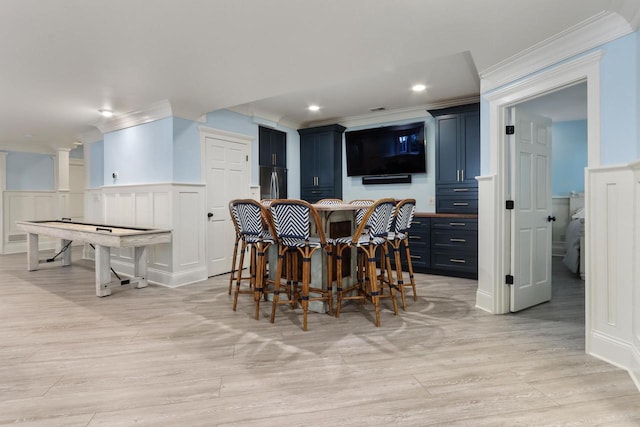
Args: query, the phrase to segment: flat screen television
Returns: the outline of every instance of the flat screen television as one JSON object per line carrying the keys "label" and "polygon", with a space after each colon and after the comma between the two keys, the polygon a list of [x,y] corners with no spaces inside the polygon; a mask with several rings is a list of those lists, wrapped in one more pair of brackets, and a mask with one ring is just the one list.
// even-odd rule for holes
{"label": "flat screen television", "polygon": [[391,175],[421,173],[426,173],[425,136],[425,126],[423,121],[415,123],[351,131],[345,133],[347,176]]}

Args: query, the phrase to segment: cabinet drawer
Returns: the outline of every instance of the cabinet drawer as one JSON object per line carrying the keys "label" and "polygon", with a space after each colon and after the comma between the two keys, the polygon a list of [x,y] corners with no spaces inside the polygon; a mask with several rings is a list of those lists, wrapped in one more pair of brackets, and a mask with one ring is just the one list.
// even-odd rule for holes
{"label": "cabinet drawer", "polygon": [[436,196],[469,197],[478,198],[478,190],[477,186],[463,185],[439,185],[436,189]]}
{"label": "cabinet drawer", "polygon": [[478,240],[476,231],[460,230],[434,229],[431,234],[431,243],[434,250],[447,249],[469,250],[477,253]]}
{"label": "cabinet drawer", "polygon": [[477,219],[463,218],[431,218],[431,227],[433,228],[455,230],[472,230],[477,231],[478,227],[478,223]]}
{"label": "cabinet drawer", "polygon": [[478,213],[478,201],[477,197],[438,196],[436,199],[436,211],[440,213]]}
{"label": "cabinet drawer", "polygon": [[438,269],[463,272],[477,273],[477,254],[453,251],[433,251],[431,254],[431,269]]}

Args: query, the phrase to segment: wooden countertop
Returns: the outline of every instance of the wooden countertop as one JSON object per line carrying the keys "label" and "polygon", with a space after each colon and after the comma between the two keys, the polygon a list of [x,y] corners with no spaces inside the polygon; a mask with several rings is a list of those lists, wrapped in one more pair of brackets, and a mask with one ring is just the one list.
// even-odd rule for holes
{"label": "wooden countertop", "polygon": [[417,212],[413,215],[416,217],[431,218],[456,218],[475,219],[479,218],[477,214],[465,214],[443,213],[437,213]]}

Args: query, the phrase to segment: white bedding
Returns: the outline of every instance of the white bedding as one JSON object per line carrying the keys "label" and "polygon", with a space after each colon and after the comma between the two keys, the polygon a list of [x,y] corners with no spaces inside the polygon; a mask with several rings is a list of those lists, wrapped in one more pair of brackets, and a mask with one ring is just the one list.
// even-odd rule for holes
{"label": "white bedding", "polygon": [[580,239],[584,232],[584,209],[579,209],[572,217],[566,228],[565,237],[565,255],[563,261],[569,270],[575,273],[580,273]]}

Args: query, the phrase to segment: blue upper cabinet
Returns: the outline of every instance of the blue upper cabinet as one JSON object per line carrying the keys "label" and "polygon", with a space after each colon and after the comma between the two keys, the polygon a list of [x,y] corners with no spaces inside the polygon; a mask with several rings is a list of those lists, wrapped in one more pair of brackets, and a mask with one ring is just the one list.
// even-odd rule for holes
{"label": "blue upper cabinet", "polygon": [[284,132],[261,126],[259,128],[259,166],[266,166],[286,168],[286,133]]}
{"label": "blue upper cabinet", "polygon": [[342,198],[342,135],[345,129],[343,126],[338,124],[298,130],[300,137],[300,159],[301,199],[313,203],[323,198]]}
{"label": "blue upper cabinet", "polygon": [[436,120],[436,211],[446,213],[477,213],[477,182],[474,178],[480,174],[480,119],[479,104],[471,104],[462,106],[429,111]]}

